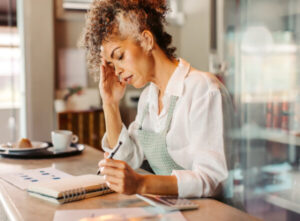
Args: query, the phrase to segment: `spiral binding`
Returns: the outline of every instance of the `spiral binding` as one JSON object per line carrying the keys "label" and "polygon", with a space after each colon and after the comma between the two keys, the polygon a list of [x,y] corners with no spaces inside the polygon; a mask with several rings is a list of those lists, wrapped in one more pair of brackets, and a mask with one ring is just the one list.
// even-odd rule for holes
{"label": "spiral binding", "polygon": [[[83,188],[76,188],[74,189],[73,189],[62,192],[63,202],[61,203],[66,203],[68,202],[75,201],[83,199],[85,199],[86,195],[86,190]],[[112,190],[108,187],[104,185],[98,189],[101,191],[101,195],[112,192]]]}
{"label": "spiral binding", "polygon": [[67,191],[62,192],[63,202],[63,203],[67,203],[68,202],[80,200],[85,198],[86,194],[86,190],[83,188],[74,188],[76,189],[72,189]]}

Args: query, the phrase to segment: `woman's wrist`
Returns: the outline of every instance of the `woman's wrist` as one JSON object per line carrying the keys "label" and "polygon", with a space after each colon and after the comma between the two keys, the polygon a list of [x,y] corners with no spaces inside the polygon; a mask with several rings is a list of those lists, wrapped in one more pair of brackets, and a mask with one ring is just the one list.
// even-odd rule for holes
{"label": "woman's wrist", "polygon": [[143,175],[139,174],[138,187],[136,193],[141,194],[156,194],[161,195],[159,194],[168,195],[178,195],[178,188],[177,177],[173,175],[167,176],[160,176],[152,174]]}
{"label": "woman's wrist", "polygon": [[120,134],[122,129],[122,122],[118,103],[110,103],[112,104],[103,103],[103,108],[105,121],[107,140],[108,144],[110,148],[112,148],[116,145]]}
{"label": "woman's wrist", "polygon": [[103,103],[102,106],[104,110],[118,109],[119,107],[119,102],[109,102],[107,103]]}
{"label": "woman's wrist", "polygon": [[137,194],[145,194],[147,193],[146,188],[147,190],[146,186],[147,188],[147,175],[144,175],[138,174],[138,183]]}

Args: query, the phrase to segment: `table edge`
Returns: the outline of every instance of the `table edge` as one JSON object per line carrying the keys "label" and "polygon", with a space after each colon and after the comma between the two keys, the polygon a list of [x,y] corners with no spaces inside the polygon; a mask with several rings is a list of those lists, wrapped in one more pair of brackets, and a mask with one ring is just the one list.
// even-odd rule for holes
{"label": "table edge", "polygon": [[6,182],[0,179],[0,201],[4,209],[7,216],[8,216],[9,220],[16,221],[23,221],[23,219],[21,215],[15,206],[12,202],[12,200],[7,193],[3,184]]}

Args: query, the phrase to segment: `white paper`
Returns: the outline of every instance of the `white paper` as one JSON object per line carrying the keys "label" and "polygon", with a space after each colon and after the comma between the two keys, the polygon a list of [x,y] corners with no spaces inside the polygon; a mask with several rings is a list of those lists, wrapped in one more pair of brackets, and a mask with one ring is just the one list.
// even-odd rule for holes
{"label": "white paper", "polygon": [[153,216],[154,219],[157,214],[157,220],[172,221],[176,220],[177,221],[187,221],[179,211],[175,211],[167,213],[161,213],[161,210],[157,210],[156,208],[152,207],[151,208],[147,207],[142,208],[142,207],[134,207],[132,208],[117,208],[105,209],[83,210],[60,210],[56,211],[53,221],[76,221],[84,218],[101,217],[101,220],[112,220],[125,220],[129,218],[141,218],[145,217],[145,220],[149,220],[149,218]]}
{"label": "white paper", "polygon": [[25,170],[18,172],[14,173],[10,173],[0,174],[0,178],[10,183],[23,190],[27,189],[29,184],[34,183],[36,183],[47,180],[59,180],[66,177],[70,177],[73,175],[71,175],[59,170],[52,167],[47,167],[49,168],[41,168],[37,169]]}

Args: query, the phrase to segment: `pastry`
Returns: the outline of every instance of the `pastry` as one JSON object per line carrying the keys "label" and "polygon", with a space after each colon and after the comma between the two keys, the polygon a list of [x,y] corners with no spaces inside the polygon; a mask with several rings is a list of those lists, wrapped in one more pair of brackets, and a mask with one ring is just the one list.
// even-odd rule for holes
{"label": "pastry", "polygon": [[26,138],[23,138],[19,140],[16,147],[19,148],[32,148],[33,147],[30,140]]}

